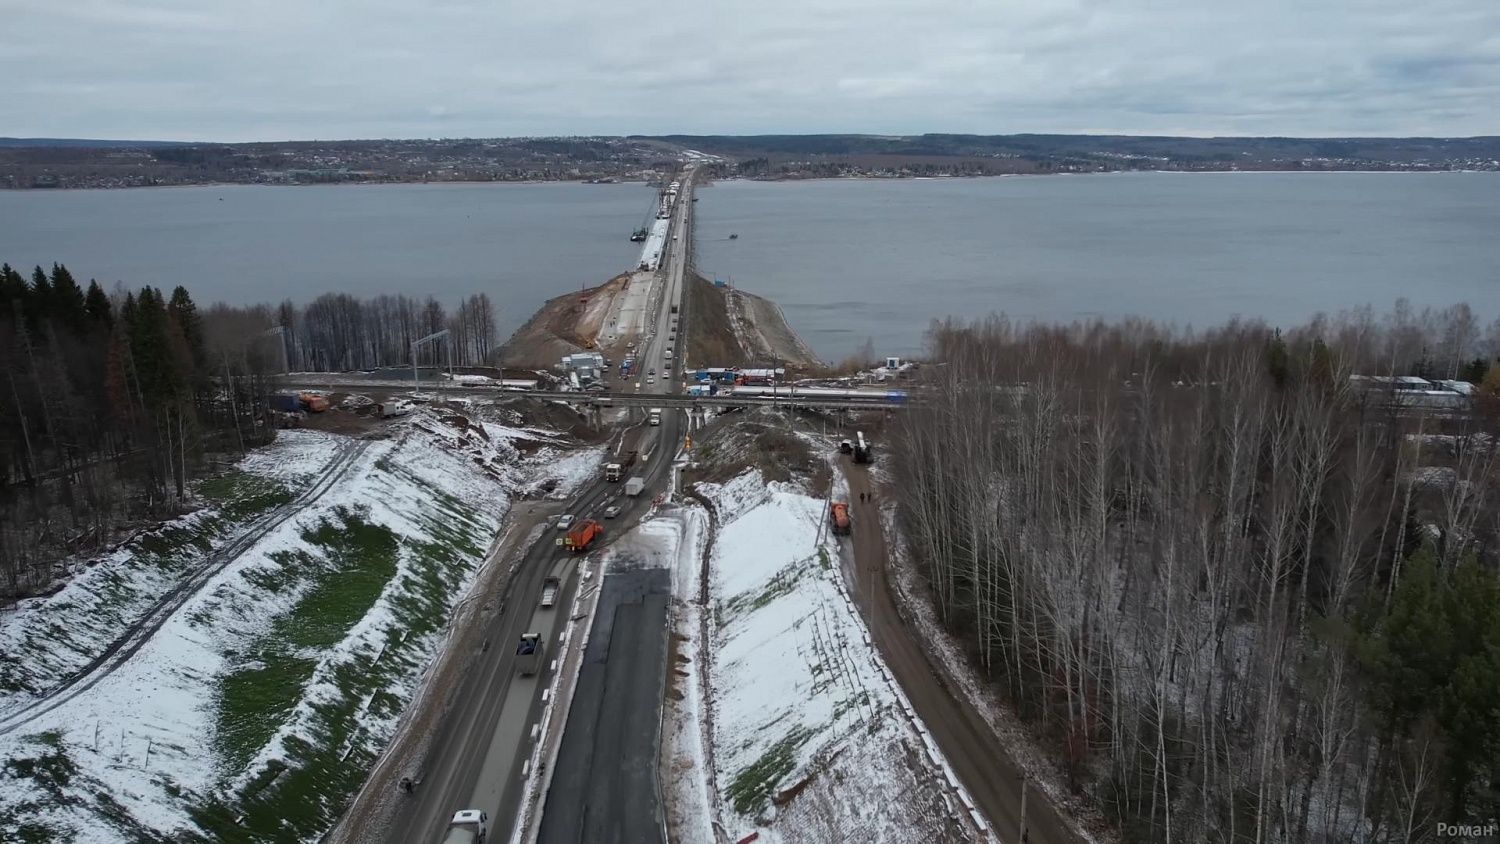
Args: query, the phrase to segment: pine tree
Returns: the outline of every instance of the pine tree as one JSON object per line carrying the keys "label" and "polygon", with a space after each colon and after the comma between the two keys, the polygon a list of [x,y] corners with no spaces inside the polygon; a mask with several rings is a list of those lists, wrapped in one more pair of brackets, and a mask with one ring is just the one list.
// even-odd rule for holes
{"label": "pine tree", "polygon": [[41,267],[37,265],[33,272],[32,279],[27,299],[27,319],[30,327],[34,330],[47,318],[52,314],[52,294],[51,283],[48,277]]}
{"label": "pine tree", "polygon": [[51,276],[52,316],[60,321],[66,327],[76,332],[83,333],[87,323],[86,309],[84,292],[64,266],[54,263]]}
{"label": "pine tree", "polygon": [[178,286],[173,291],[167,307],[167,313],[180,331],[187,350],[193,376],[188,380],[196,381],[207,372],[207,353],[201,318],[189,293],[183,286]]}
{"label": "pine tree", "polygon": [[113,326],[114,319],[113,310],[109,297],[97,282],[91,280],[85,299],[85,310],[89,321],[94,325],[107,330]]}

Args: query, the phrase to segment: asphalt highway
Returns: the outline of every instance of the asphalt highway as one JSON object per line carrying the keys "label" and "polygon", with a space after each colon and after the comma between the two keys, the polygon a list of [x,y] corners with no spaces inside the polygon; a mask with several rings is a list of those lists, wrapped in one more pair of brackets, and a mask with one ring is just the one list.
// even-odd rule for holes
{"label": "asphalt highway", "polygon": [[[491,842],[504,841],[515,821],[524,786],[521,769],[532,748],[531,729],[541,720],[541,691],[550,683],[557,642],[577,587],[577,558],[555,545],[562,532],[549,529],[525,553],[496,608],[481,619],[487,641],[438,724],[417,778],[418,783],[382,839],[399,844],[441,841],[453,812],[477,808],[490,814]],[[665,667],[667,586],[653,585],[644,601],[632,602],[624,582],[611,575],[601,587],[603,636],[591,640],[579,686],[583,702],[570,712],[568,730],[583,712],[594,712],[593,728],[622,752],[632,753],[640,771],[595,808],[596,823],[614,823],[643,811],[638,792],[644,782],[654,792],[657,736]],[[682,435],[683,413],[666,411],[659,426],[646,426],[637,472],[647,480],[647,491],[635,499],[623,496],[623,485],[597,480],[583,488],[565,513],[601,520],[608,539],[612,531],[628,527],[649,509],[652,497],[662,488]],[[685,184],[672,226],[680,239],[668,242],[667,272],[653,297],[656,314],[639,360],[663,372],[671,306],[680,303],[688,216],[691,209],[689,184]],[[547,647],[542,669],[534,676],[518,675],[513,651],[523,633],[540,632]],[[597,719],[600,705],[621,696],[636,703],[624,715],[633,731],[649,718],[651,731],[617,735],[621,723]],[[572,783],[592,767],[592,760],[560,757],[553,783]],[[541,584],[550,573],[564,578],[564,587],[554,608],[540,608]],[[608,652],[612,629],[626,644],[616,652],[615,674],[603,676],[608,657],[596,663],[596,646]],[[672,388],[673,379],[664,376],[641,392],[664,394]],[[623,508],[616,520],[602,520],[602,510],[613,503]],[[555,817],[568,804],[548,798]],[[621,669],[619,653],[631,652],[631,664]],[[592,840],[649,840],[616,838],[613,834]],[[570,743],[565,732],[564,751],[583,740]]]}
{"label": "asphalt highway", "polygon": [[[608,841],[623,844],[666,844],[657,770],[667,655],[668,615],[671,586],[669,570],[636,568],[620,559],[606,573],[557,760],[539,830],[538,844],[579,844]],[[640,345],[641,388],[652,394],[666,394],[677,381],[668,374],[681,364],[681,342],[669,343],[672,307],[678,309],[678,325],[687,325],[680,312],[691,206],[691,178],[685,181],[668,246],[665,281],[658,296],[651,338]],[[656,443],[662,459],[655,460],[647,486],[656,490],[682,438],[685,414],[676,409],[664,411]],[[643,377],[654,366],[664,377],[649,385]],[[673,348],[673,359],[666,358],[667,348]]]}
{"label": "asphalt highway", "polygon": [[657,768],[667,653],[667,617],[671,586],[669,569],[613,570],[606,576],[556,764],[537,844],[579,844],[608,841],[623,844],[665,844]]}

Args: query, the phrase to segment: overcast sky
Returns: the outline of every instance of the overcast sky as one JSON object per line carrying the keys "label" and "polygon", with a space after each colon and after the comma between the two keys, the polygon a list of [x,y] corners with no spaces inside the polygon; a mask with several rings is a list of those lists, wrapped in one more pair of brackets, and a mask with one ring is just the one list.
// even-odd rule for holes
{"label": "overcast sky", "polygon": [[607,134],[1030,132],[1216,135],[1500,135],[1500,0],[706,0],[485,0],[0,0],[0,135],[227,141],[302,139]]}

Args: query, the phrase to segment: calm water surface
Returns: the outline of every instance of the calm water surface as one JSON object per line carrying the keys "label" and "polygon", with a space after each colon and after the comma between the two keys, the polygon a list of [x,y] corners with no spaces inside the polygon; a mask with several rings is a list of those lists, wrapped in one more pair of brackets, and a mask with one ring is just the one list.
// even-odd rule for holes
{"label": "calm water surface", "polygon": [[[1500,316],[1500,174],[1142,174],[913,181],[724,182],[698,193],[698,262],[703,272],[772,298],[820,356],[841,359],[873,337],[878,353],[919,352],[929,319],[995,313],[1046,320],[1138,316],[1202,327],[1242,314],[1289,326],[1315,313],[1371,304],[1384,313],[1400,297],[1440,307],[1467,300],[1485,319]],[[633,266],[639,249],[627,239],[654,203],[652,191],[640,185],[547,184],[201,188],[58,192],[0,192],[0,259],[22,268],[61,261],[83,278],[190,288],[200,302],[306,301],[326,292],[433,294],[450,305],[473,292],[490,292],[508,334],[552,295],[604,280]]]}
{"label": "calm water surface", "polygon": [[1370,303],[1382,314],[1400,297],[1442,307],[1465,300],[1485,318],[1500,316],[1500,173],[1414,174],[1137,174],[908,181],[724,182],[699,191],[697,261],[703,272],[780,302],[791,324],[827,360],[850,355],[872,337],[879,354],[918,352],[928,320],[952,315],[975,317],[994,312],[1046,321],[1135,316],[1203,328],[1240,314],[1290,326],[1321,310],[1331,313]]}
{"label": "calm water surface", "polygon": [[476,184],[276,187],[248,186],[80,191],[0,192],[0,259],[22,269],[62,262],[79,278],[131,285],[187,286],[201,306],[214,301],[245,303],[311,300],[321,293],[433,295],[451,307],[470,294],[487,291],[496,303],[502,333],[508,335],[548,299],[569,289],[598,284],[633,266],[640,247],[627,239],[654,202],[654,192],[641,185]]}

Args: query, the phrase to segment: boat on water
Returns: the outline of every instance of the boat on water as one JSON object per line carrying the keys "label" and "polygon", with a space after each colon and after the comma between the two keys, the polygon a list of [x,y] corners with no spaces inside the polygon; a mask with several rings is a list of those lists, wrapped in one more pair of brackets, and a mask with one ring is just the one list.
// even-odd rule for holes
{"label": "boat on water", "polygon": [[648,237],[648,231],[644,228],[639,228],[634,231],[630,238],[631,242],[643,242]]}
{"label": "boat on water", "polygon": [[732,233],[728,236],[730,240],[736,240],[738,237],[737,233]]}

